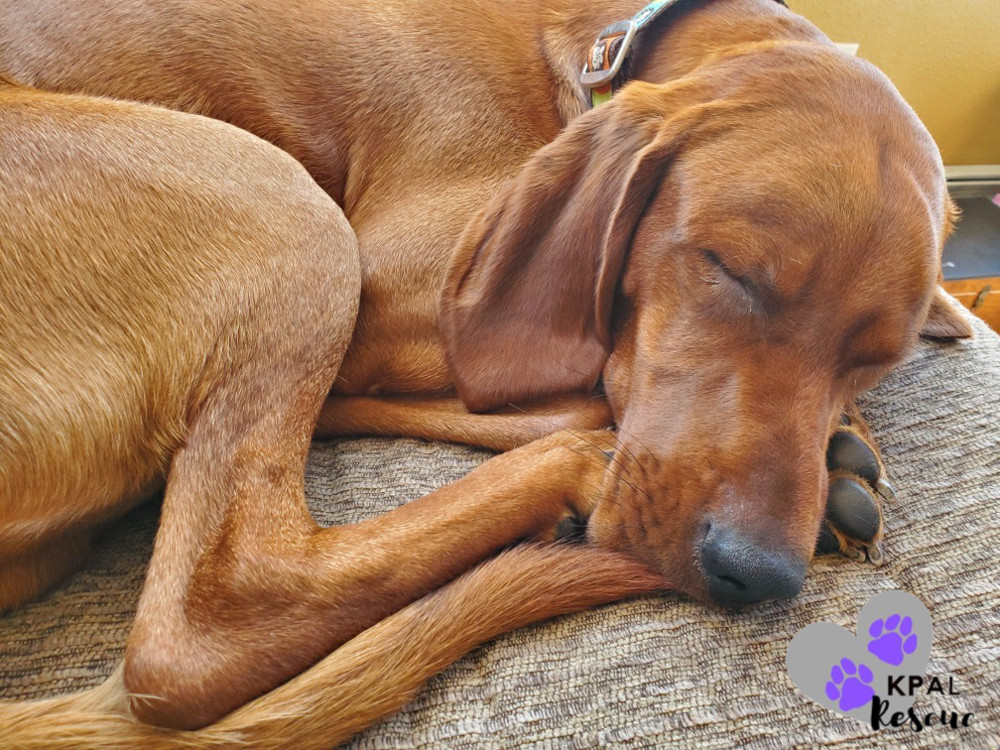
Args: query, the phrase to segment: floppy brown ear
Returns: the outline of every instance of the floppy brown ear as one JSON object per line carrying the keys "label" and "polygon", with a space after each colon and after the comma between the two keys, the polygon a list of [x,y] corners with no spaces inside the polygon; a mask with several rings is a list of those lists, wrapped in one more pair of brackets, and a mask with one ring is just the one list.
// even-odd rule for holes
{"label": "floppy brown ear", "polygon": [[538,151],[485,209],[470,221],[456,247],[441,300],[440,323],[449,365],[461,398],[471,411],[482,411],[547,395],[592,389],[610,352],[610,319],[612,302],[634,229],[681,138],[683,113],[664,125],[670,94],[663,88],[634,83],[612,101],[577,118],[552,143]]}
{"label": "floppy brown ear", "polygon": [[969,324],[954,308],[948,300],[946,292],[939,286],[935,286],[927,317],[920,331],[921,337],[939,340],[952,340],[972,337],[973,331]]}

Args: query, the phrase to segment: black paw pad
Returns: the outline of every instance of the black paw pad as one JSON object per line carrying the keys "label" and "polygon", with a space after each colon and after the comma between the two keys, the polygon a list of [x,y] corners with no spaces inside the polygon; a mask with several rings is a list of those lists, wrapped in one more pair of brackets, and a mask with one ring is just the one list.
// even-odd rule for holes
{"label": "black paw pad", "polygon": [[572,543],[585,541],[587,529],[587,520],[579,518],[575,516],[570,516],[563,519],[557,524],[555,532],[555,540]]}
{"label": "black paw pad", "polygon": [[863,478],[874,488],[880,476],[880,468],[878,460],[872,449],[864,440],[854,433],[846,430],[839,430],[831,437],[827,451],[827,466],[829,470],[845,470]]}
{"label": "black paw pad", "polygon": [[816,544],[816,554],[831,554],[839,551],[839,544],[838,540],[831,530],[828,522],[824,521],[821,527],[819,535]]}
{"label": "black paw pad", "polygon": [[878,506],[871,490],[851,478],[840,478],[831,482],[827,506],[827,518],[840,532],[851,538],[867,542],[876,536],[880,527],[880,516]]}

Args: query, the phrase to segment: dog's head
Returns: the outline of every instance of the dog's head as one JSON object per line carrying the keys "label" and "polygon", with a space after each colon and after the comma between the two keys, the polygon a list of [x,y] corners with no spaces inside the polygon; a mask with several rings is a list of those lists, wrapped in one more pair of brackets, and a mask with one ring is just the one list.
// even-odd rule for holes
{"label": "dog's head", "polygon": [[592,541],[632,553],[698,597],[710,591],[700,560],[706,537],[727,535],[735,547],[770,560],[775,585],[761,587],[761,596],[792,596],[799,588],[825,512],[827,478],[824,457],[830,427],[846,401],[872,386],[902,360],[920,332],[939,338],[968,336],[968,325],[945,304],[936,285],[950,211],[939,154],[927,131],[885,78],[868,65],[812,44],[755,45],[668,85],[632,83],[607,104],[580,117],[530,160],[498,197],[470,223],[458,245],[442,301],[442,328],[455,383],[470,410],[486,410],[562,392],[592,389],[601,377],[619,430],[619,446],[587,533]]}

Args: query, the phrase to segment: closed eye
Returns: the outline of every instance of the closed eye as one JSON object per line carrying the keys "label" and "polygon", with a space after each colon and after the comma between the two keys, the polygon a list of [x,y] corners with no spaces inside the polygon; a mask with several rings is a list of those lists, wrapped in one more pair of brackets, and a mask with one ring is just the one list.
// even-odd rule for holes
{"label": "closed eye", "polygon": [[711,285],[716,285],[728,282],[734,284],[749,297],[753,298],[755,294],[755,287],[748,279],[734,272],[721,257],[715,251],[708,249],[701,249],[701,254],[704,262],[706,273],[702,275],[702,280]]}

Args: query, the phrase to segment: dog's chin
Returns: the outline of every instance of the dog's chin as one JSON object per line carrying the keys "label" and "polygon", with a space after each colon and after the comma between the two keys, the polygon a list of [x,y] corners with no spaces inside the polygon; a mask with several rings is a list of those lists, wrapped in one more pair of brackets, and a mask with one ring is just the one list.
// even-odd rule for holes
{"label": "dog's chin", "polygon": [[703,569],[700,563],[701,550],[705,539],[705,525],[699,528],[690,554],[670,554],[667,545],[636,547],[625,532],[625,526],[608,511],[607,507],[599,504],[590,518],[569,517],[560,522],[556,532],[556,540],[565,543],[584,543],[630,556],[661,576],[671,590],[691,598],[704,605],[731,612],[745,611],[762,602],[758,599],[745,599],[724,580],[713,580]]}
{"label": "dog's chin", "polygon": [[638,561],[654,572],[662,576],[666,584],[665,588],[695,600],[701,604],[718,607],[719,603],[710,596],[702,573],[695,563],[695,554],[672,554],[664,544],[659,548],[651,545],[639,548],[632,544],[624,532],[624,525],[599,504],[590,518],[583,521],[584,534],[576,538],[589,544],[626,555]]}

